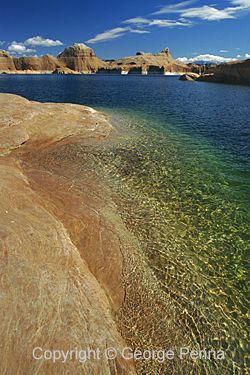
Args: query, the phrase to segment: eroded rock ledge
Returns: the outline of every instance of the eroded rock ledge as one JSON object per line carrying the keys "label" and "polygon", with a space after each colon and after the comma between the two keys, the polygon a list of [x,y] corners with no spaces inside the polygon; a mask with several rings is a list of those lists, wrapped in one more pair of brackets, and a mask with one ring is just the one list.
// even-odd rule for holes
{"label": "eroded rock ledge", "polygon": [[108,191],[102,185],[89,165],[82,160],[71,161],[66,148],[89,139],[100,141],[108,137],[112,129],[107,117],[88,107],[69,104],[59,104],[31,102],[15,95],[0,94],[0,196],[1,204],[0,208],[1,294],[0,302],[2,314],[0,326],[2,360],[0,366],[0,374],[30,375],[41,374],[136,374],[133,362],[119,358],[111,362],[105,358],[80,363],[75,360],[66,363],[58,362],[54,364],[49,361],[37,361],[32,358],[32,351],[34,347],[65,350],[75,349],[98,348],[103,351],[108,347],[114,347],[119,350],[126,346],[115,320],[115,312],[121,308],[125,294],[123,278],[123,252],[126,245],[126,231],[116,212]]}

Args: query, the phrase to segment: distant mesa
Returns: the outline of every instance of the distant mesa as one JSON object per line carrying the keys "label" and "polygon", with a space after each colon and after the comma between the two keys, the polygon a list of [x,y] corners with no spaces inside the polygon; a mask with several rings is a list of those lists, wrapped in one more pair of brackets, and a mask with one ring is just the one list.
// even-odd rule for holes
{"label": "distant mesa", "polygon": [[136,53],[136,55],[122,58],[117,60],[102,60],[97,57],[93,49],[82,43],[76,43],[66,48],[56,58],[50,55],[46,55],[41,57],[28,56],[18,57],[12,57],[5,51],[0,51],[0,73],[14,73],[18,74],[25,73],[39,73],[70,74],[80,73],[85,74],[101,73],[130,74],[179,74],[192,71],[192,67],[176,61],[172,57],[168,48],[166,48],[161,52],[156,54],[146,53],[141,51]]}
{"label": "distant mesa", "polygon": [[[131,74],[140,74],[144,75],[151,74],[178,75],[183,76],[181,80],[205,80],[211,82],[223,82],[242,83],[249,84],[250,80],[250,60],[240,61],[218,65],[209,65],[185,64],[175,60],[171,54],[169,48],[165,48],[160,52],[155,54],[139,51],[134,55],[118,59],[102,60],[97,57],[93,49],[82,43],[76,43],[66,48],[56,57],[50,55],[46,55],[39,57],[30,56],[16,57],[9,55],[6,51],[0,50],[0,73],[11,74],[92,74],[98,73],[101,74],[120,74],[124,75]],[[196,76],[191,74],[195,72]]]}
{"label": "distant mesa", "polygon": [[108,73],[116,71],[117,73],[126,74],[141,74],[145,75],[150,74],[163,74],[167,75],[176,74],[181,74],[192,71],[192,67],[190,67],[173,59],[168,48],[166,48],[159,53],[155,54],[147,53],[140,51],[135,54],[137,55],[121,58],[109,63],[107,67],[100,70],[99,73]]}

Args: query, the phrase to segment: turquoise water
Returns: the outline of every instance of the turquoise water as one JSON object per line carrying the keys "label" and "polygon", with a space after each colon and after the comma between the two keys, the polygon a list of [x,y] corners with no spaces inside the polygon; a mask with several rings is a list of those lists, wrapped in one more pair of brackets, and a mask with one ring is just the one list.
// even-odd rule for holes
{"label": "turquoise water", "polygon": [[82,103],[110,113],[114,124],[123,131],[125,136],[107,146],[100,146],[96,158],[105,176],[109,179],[119,198],[117,204],[122,216],[128,227],[138,238],[147,257],[148,263],[160,282],[162,289],[175,305],[177,318],[182,326],[184,336],[188,335],[196,346],[203,348],[225,349],[227,359],[222,363],[205,363],[202,368],[193,373],[204,373],[233,374],[248,373],[246,358],[248,352],[247,339],[249,319],[248,298],[249,206],[249,190],[250,88],[246,87],[198,82],[182,82],[173,77],[85,76],[53,77],[47,76],[0,76],[0,91],[17,93],[34,100]]}

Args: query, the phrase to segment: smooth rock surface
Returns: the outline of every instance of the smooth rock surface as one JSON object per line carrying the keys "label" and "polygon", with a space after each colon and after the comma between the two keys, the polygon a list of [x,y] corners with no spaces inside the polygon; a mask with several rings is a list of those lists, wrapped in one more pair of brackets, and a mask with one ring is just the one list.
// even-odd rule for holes
{"label": "smooth rock surface", "polygon": [[98,360],[91,360],[81,363],[77,360],[70,360],[65,363],[32,359],[32,350],[35,348],[67,350],[93,348],[99,348],[103,354],[107,347],[115,347],[118,351],[123,349],[126,344],[117,328],[114,311],[120,308],[123,302],[125,293],[122,277],[123,259],[120,234],[115,226],[119,219],[108,193],[87,164],[82,171],[84,164],[82,158],[72,163],[69,152],[62,152],[61,147],[70,149],[81,140],[101,140],[110,134],[112,127],[105,116],[88,107],[68,104],[42,104],[9,94],[0,94],[0,103],[1,109],[0,126],[1,155],[0,160],[0,253],[1,259],[0,280],[0,305],[2,316],[0,324],[1,354],[3,359],[0,364],[0,373],[20,375],[81,374],[136,374],[133,363],[118,356],[117,360],[107,360],[104,355]]}

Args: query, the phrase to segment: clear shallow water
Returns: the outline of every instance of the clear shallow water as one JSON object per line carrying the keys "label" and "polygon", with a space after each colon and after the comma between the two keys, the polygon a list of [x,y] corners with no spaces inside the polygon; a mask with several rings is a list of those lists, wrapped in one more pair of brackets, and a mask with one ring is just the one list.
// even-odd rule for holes
{"label": "clear shallow water", "polygon": [[67,102],[89,105],[114,115],[114,121],[131,130],[135,135],[109,147],[101,147],[96,158],[106,176],[110,179],[119,196],[119,209],[128,226],[138,236],[151,267],[160,281],[165,294],[176,305],[176,319],[180,318],[180,324],[185,338],[188,334],[193,344],[202,348],[225,348],[227,355],[224,363],[206,363],[194,373],[203,373],[208,368],[210,373],[231,374],[247,373],[246,357],[247,353],[248,308],[247,299],[247,253],[249,241],[249,176],[250,88],[246,87],[196,82],[182,82],[173,77],[107,76],[0,76],[0,92],[10,92],[19,94],[33,100]]}

